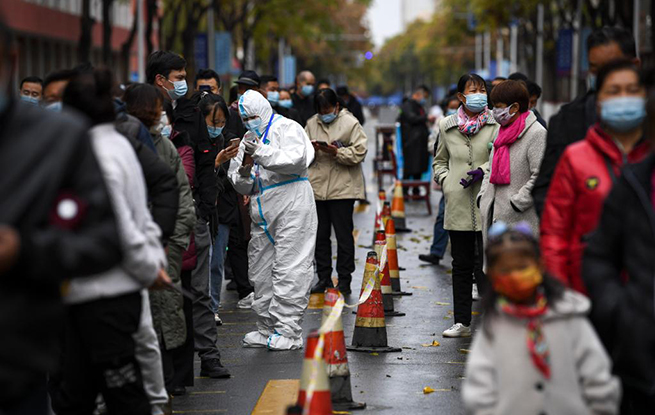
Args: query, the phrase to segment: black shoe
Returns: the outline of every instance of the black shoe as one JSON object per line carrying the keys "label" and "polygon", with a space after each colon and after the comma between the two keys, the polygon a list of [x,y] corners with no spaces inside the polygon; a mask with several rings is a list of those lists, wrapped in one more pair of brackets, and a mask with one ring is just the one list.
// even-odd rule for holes
{"label": "black shoe", "polygon": [[439,265],[441,258],[435,255],[431,254],[426,255],[422,254],[419,255],[419,260],[430,263],[434,265]]}
{"label": "black shoe", "polygon": [[235,291],[237,290],[237,286],[235,280],[231,280],[226,286],[226,290],[231,291]]}
{"label": "black shoe", "polygon": [[220,359],[210,359],[201,361],[201,367],[200,376],[204,377],[217,378],[230,378],[230,374],[228,370],[221,364]]}
{"label": "black shoe", "polygon": [[337,288],[344,296],[349,295],[353,292],[352,291],[350,287],[350,284],[339,284]]}
{"label": "black shoe", "polygon": [[187,391],[185,386],[180,386],[176,387],[169,393],[173,396],[181,396],[186,395]]}
{"label": "black shoe", "polygon": [[330,283],[329,285],[321,282],[319,281],[313,288],[312,286],[311,292],[312,294],[319,293],[324,293],[327,288],[333,288],[333,284]]}

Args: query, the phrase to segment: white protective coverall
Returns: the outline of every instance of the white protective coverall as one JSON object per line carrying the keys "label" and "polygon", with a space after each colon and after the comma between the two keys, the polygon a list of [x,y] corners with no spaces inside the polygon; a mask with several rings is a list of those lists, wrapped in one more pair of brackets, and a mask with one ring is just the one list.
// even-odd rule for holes
{"label": "white protective coverall", "polygon": [[[254,287],[254,302],[252,308],[258,314],[257,331],[246,334],[243,341],[244,347],[267,347],[273,350],[291,350],[303,347],[301,322],[309,300],[309,293],[314,274],[313,263],[318,220],[313,191],[308,178],[308,167],[314,159],[314,150],[304,129],[296,122],[274,113],[267,99],[257,92],[250,90],[241,96],[238,106],[241,118],[246,119],[257,115],[261,120],[261,126],[246,133],[240,145],[238,154],[231,163],[228,176],[238,193],[251,196],[250,213],[253,224],[248,250],[249,264],[249,279]],[[252,168],[241,167],[248,146],[255,164]]]}

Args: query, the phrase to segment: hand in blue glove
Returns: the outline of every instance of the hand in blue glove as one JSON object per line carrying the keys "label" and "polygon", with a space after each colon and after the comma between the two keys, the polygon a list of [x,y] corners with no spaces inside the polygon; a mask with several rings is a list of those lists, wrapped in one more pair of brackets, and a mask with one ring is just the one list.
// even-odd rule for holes
{"label": "hand in blue glove", "polygon": [[480,168],[478,168],[478,169],[467,172],[467,174],[470,178],[469,180],[463,179],[459,183],[464,187],[462,188],[467,188],[471,186],[473,184],[477,182],[482,180],[484,176],[484,171]]}

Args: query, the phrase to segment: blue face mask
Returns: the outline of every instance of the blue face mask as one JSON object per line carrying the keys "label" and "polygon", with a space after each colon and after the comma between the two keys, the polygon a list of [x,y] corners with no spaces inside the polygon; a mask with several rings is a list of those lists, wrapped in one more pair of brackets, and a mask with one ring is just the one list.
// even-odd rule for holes
{"label": "blue face mask", "polygon": [[161,135],[166,138],[170,138],[172,132],[172,128],[171,125],[166,125],[162,128],[161,133]]}
{"label": "blue face mask", "polygon": [[171,82],[172,82],[174,86],[174,90],[167,90],[167,92],[169,96],[172,100],[176,100],[181,98],[185,96],[186,95],[188,91],[188,87],[185,79],[180,81],[174,81],[176,82],[170,81]]}
{"label": "blue face mask", "polygon": [[641,97],[627,96],[607,99],[601,103],[601,112],[600,117],[603,123],[616,132],[627,132],[635,129],[641,125],[646,116],[645,105],[645,98]]}
{"label": "blue face mask", "polygon": [[312,85],[303,85],[301,89],[302,93],[304,96],[308,96],[312,94],[314,91],[314,86]]}
{"label": "blue face mask", "polygon": [[422,98],[418,101],[420,105],[425,105],[427,101],[426,100],[425,98]]}
{"label": "blue face mask", "polygon": [[447,116],[449,116],[457,113],[457,109],[447,109],[446,113],[444,114]]}
{"label": "blue face mask", "polygon": [[21,97],[20,97],[22,101],[35,106],[39,105],[39,99],[31,96],[25,95],[21,95]]}
{"label": "blue face mask", "polygon": [[330,113],[326,114],[319,114],[319,117],[323,123],[328,124],[329,124],[335,120],[337,116],[337,114],[333,113]]}
{"label": "blue face mask", "polygon": [[57,101],[49,104],[44,107],[47,111],[48,110],[55,112],[61,112],[62,110],[62,103],[61,101]]}
{"label": "blue face mask", "polygon": [[269,102],[273,105],[277,105],[279,102],[280,93],[277,91],[268,91],[267,94],[267,98]]}
{"label": "blue face mask", "polygon": [[208,132],[210,137],[213,138],[217,138],[221,134],[224,127],[219,127],[207,126]]}
{"label": "blue face mask", "polygon": [[260,119],[259,117],[252,120],[244,122],[245,127],[250,131],[255,133],[260,138],[262,134],[259,129],[260,129],[262,122],[261,118]]}
{"label": "blue face mask", "polygon": [[465,103],[466,108],[475,113],[479,113],[483,111],[487,105],[487,95],[482,93],[476,93],[474,94],[469,94],[465,95],[466,101],[466,105]]}
{"label": "blue face mask", "polygon": [[286,108],[292,108],[293,106],[293,101],[289,99],[285,99],[287,100],[280,100],[278,104],[279,104],[279,106]]}

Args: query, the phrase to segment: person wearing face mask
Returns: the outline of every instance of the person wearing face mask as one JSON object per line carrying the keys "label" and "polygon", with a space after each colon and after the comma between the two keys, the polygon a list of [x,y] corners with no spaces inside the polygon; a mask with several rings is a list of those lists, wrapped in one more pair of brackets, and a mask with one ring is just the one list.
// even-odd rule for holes
{"label": "person wearing face mask", "polygon": [[21,81],[19,89],[20,91],[20,97],[23,101],[33,105],[39,105],[42,97],[43,87],[43,81],[41,78],[34,76],[30,76],[25,78]]}
{"label": "person wearing face mask", "polygon": [[337,240],[337,260],[338,288],[345,296],[351,293],[350,285],[355,267],[355,247],[352,235],[354,202],[365,198],[364,179],[361,164],[364,160],[367,152],[367,138],[362,127],[354,116],[343,107],[343,103],[332,89],[324,89],[318,92],[315,98],[317,114],[309,120],[305,129],[312,142],[317,157],[310,167],[309,174],[316,202],[318,221],[315,261],[319,282],[312,288],[312,292],[324,292],[326,288],[332,288],[332,264],[331,233],[333,227]]}
{"label": "person wearing face mask", "polygon": [[587,45],[589,68],[586,93],[577,98],[570,103],[562,106],[559,112],[550,118],[547,139],[547,145],[541,168],[533,189],[533,196],[538,215],[543,215],[543,209],[551,180],[559,160],[567,146],[585,138],[588,128],[596,123],[599,115],[596,111],[597,75],[600,68],[611,61],[623,58],[631,60],[638,67],[640,62],[637,57],[634,37],[627,29],[616,27],[604,27],[591,33],[587,40]]}
{"label": "person wearing face mask", "polygon": [[313,269],[314,254],[318,223],[314,196],[308,175],[308,168],[314,160],[315,152],[306,133],[298,123],[273,113],[270,103],[258,91],[248,91],[239,99],[239,109],[248,131],[241,142],[238,155],[230,164],[228,177],[240,194],[251,196],[250,215],[254,224],[248,249],[250,279],[255,291],[252,308],[258,316],[257,330],[247,334],[243,340],[244,347],[267,347],[272,350],[292,350],[302,348],[303,342],[301,322],[309,300]]}
{"label": "person wearing face mask", "polygon": [[355,95],[350,92],[348,86],[344,85],[337,87],[336,92],[339,97],[344,103],[347,110],[357,118],[361,126],[364,126],[365,122],[365,117],[362,109],[362,105]]}
{"label": "person wearing face mask", "polygon": [[538,121],[534,113],[529,110],[529,93],[523,81],[508,80],[501,83],[492,90],[491,95],[494,119],[501,126],[492,148],[490,156],[491,161],[488,165],[477,200],[481,211],[483,242],[486,241],[487,229],[499,220],[511,225],[524,222],[529,224],[534,235],[539,235],[539,219],[534,208],[531,191],[539,171],[546,144],[546,130]]}
{"label": "person wearing face mask", "polygon": [[44,108],[56,112],[62,112],[62,102],[63,92],[68,83],[75,75],[75,71],[71,69],[65,69],[52,72],[47,75],[43,83],[42,103]]}
{"label": "person wearing face mask", "polygon": [[312,72],[306,70],[299,73],[296,78],[295,90],[291,97],[293,101],[293,107],[299,112],[301,121],[300,124],[304,127],[309,119],[316,113],[314,102],[314,96],[316,79]]}
{"label": "person wearing face mask", "polygon": [[605,66],[598,72],[597,110],[600,121],[590,128],[584,141],[569,146],[564,152],[553,177],[544,208],[541,229],[542,234],[541,245],[546,261],[546,268],[570,287],[582,293],[587,292],[581,277],[582,254],[589,236],[595,229],[601,214],[603,203],[625,164],[637,162],[645,158],[649,151],[649,146],[643,139],[642,121],[645,117],[645,99],[646,91],[637,69],[631,61],[619,60]]}
{"label": "person wearing face mask", "polygon": [[466,74],[461,77],[457,85],[457,96],[462,104],[456,114],[446,117],[439,122],[439,133],[438,144],[433,164],[434,180],[442,186],[445,202],[444,229],[449,231],[453,261],[453,291],[455,324],[443,333],[444,337],[467,337],[471,335],[470,329],[472,300],[477,293],[477,286],[473,285],[474,279],[483,293],[486,280],[483,270],[482,222],[476,200],[489,159],[490,145],[498,134],[499,127],[487,105],[486,82],[476,74]]}
{"label": "person wearing face mask", "polygon": [[216,203],[218,190],[214,168],[218,149],[217,141],[210,137],[204,117],[198,107],[201,92],[197,92],[187,99],[186,62],[181,56],[169,51],[156,51],[149,56],[146,68],[147,82],[155,86],[164,94],[166,110],[172,114],[172,124],[175,130],[188,134],[194,152],[195,162],[195,173],[193,194],[196,207],[197,222],[194,234],[197,263],[192,275],[192,293],[195,299],[193,304],[195,347],[201,360],[201,376],[216,378],[226,378],[230,376],[229,371],[222,365],[220,353],[216,344],[217,335],[215,319],[211,307],[211,299],[209,291],[210,260],[211,242],[217,231],[219,221]]}
{"label": "person wearing face mask", "polygon": [[401,125],[402,144],[403,156],[405,161],[403,179],[408,180],[420,180],[422,174],[428,170],[428,143],[429,131],[428,122],[433,122],[436,118],[427,115],[424,107],[430,94],[429,90],[426,86],[422,85],[415,89],[411,97],[402,105],[398,119]]}
{"label": "person wearing face mask", "polygon": [[489,241],[486,251],[487,268],[492,288],[483,302],[484,320],[480,332],[476,334],[466,364],[466,373],[462,388],[462,397],[467,413],[476,415],[487,414],[521,415],[528,414],[618,414],[621,387],[617,377],[613,376],[611,361],[599,338],[586,317],[591,307],[590,301],[581,294],[564,288],[557,279],[544,272],[537,240],[532,235],[528,224],[520,224],[513,227],[498,221],[489,231]]}
{"label": "person wearing face mask", "polygon": [[261,82],[260,87],[262,91],[266,93],[266,96],[275,112],[285,117],[293,120],[299,123],[301,122],[300,115],[297,110],[292,107],[293,103],[290,98],[288,91],[284,91],[280,89],[278,79],[271,75],[263,75],[261,78]]}

